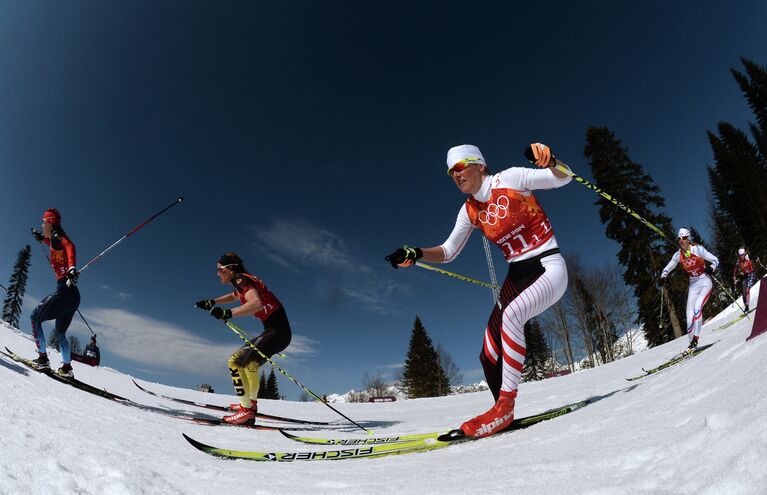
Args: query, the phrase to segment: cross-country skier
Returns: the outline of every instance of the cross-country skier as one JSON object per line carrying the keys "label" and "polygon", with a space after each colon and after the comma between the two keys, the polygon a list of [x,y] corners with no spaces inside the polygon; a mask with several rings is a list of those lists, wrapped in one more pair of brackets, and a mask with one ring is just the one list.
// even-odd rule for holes
{"label": "cross-country skier", "polygon": [[712,277],[719,264],[718,258],[709,252],[701,245],[692,243],[691,235],[688,229],[680,228],[677,236],[680,249],[674,253],[671,260],[663,270],[660,279],[660,284],[664,285],[668,274],[681,262],[683,268],[688,274],[690,278],[686,311],[687,325],[687,332],[689,339],[689,351],[697,347],[702,324],[702,311],[713,289]]}
{"label": "cross-country skier", "polygon": [[549,220],[533,194],[532,190],[558,188],[570,182],[570,176],[553,167],[550,149],[542,143],[531,144],[536,165],[543,170],[513,167],[496,174],[490,172],[479,149],[471,144],[452,147],[447,154],[448,173],[459,190],[469,196],[459,210],[454,229],[446,241],[438,246],[426,248],[399,248],[386,258],[394,268],[411,266],[419,259],[434,263],[449,263],[457,257],[474,229],[478,229],[501,249],[509,265],[508,274],[501,289],[499,302],[493,309],[485,330],[480,358],[486,379],[495,401],[495,405],[485,413],[463,423],[460,428],[466,436],[483,437],[503,430],[513,422],[515,401],[525,358],[526,346],[523,324],[560,300],[567,287],[567,269]]}
{"label": "cross-country skier", "polygon": [[750,289],[756,282],[756,274],[753,265],[745,248],[740,248],[738,251],[738,257],[733,270],[733,285],[737,287],[737,279],[740,277],[742,286],[742,296],[745,307],[744,312],[749,313],[750,297]]}
{"label": "cross-country skier", "polygon": [[[261,279],[249,273],[238,255],[232,252],[228,252],[220,257],[217,264],[217,274],[222,284],[231,284],[235,291],[213,299],[199,301],[195,303],[195,307],[209,311],[214,318],[226,320],[236,317],[253,315],[262,321],[264,330],[259,336],[251,340],[251,344],[269,357],[285,349],[290,343],[292,336],[290,325],[284,307],[274,294],[269,290]],[[227,360],[236,394],[240,397],[240,403],[229,405],[234,414],[222,417],[224,421],[234,424],[252,423],[255,419],[257,411],[257,398],[260,382],[259,369],[266,360],[251,345],[245,344]],[[238,307],[231,309],[224,309],[216,305],[238,301],[242,304]]]}
{"label": "cross-country skier", "polygon": [[76,284],[78,275],[76,267],[76,251],[75,246],[65,233],[61,225],[61,216],[57,209],[49,208],[43,214],[42,233],[32,229],[33,236],[38,241],[50,247],[49,259],[57,280],[56,291],[44,298],[31,314],[32,334],[37,346],[38,358],[34,360],[38,369],[49,369],[50,365],[46,349],[46,342],[42,325],[44,321],[55,320],[55,334],[61,351],[62,365],[55,373],[65,377],[73,377],[70,346],[65,334],[80,303],[80,294]]}

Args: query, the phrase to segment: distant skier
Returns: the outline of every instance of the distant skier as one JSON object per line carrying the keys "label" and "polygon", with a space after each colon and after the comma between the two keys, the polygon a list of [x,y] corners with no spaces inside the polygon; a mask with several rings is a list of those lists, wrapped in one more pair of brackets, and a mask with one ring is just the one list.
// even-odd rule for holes
{"label": "distant skier", "polygon": [[692,243],[691,235],[688,229],[680,228],[678,235],[680,250],[676,251],[669,262],[663,270],[660,279],[660,284],[664,285],[668,275],[681,261],[683,269],[690,275],[686,313],[687,321],[687,330],[689,341],[689,350],[693,350],[697,347],[702,325],[702,311],[713,289],[712,277],[719,264],[718,258],[709,252],[701,245]]}
{"label": "distant skier", "polygon": [[744,248],[740,248],[738,251],[738,257],[733,270],[733,285],[737,287],[737,280],[741,278],[742,294],[743,302],[745,306],[744,312],[748,314],[750,303],[750,289],[756,282],[756,275],[753,264]]}
{"label": "distant skier", "polygon": [[89,343],[85,349],[85,357],[90,361],[91,365],[99,366],[100,362],[100,351],[97,342],[96,335],[93,335],[90,339]]}
{"label": "distant skier", "polygon": [[468,196],[464,205],[460,208],[454,229],[443,245],[427,248],[401,247],[385,258],[394,268],[411,266],[419,259],[434,263],[446,263],[454,260],[465,245],[473,229],[478,229],[501,249],[509,265],[508,274],[501,290],[499,303],[493,309],[485,330],[480,358],[487,382],[495,400],[495,405],[485,413],[463,423],[460,428],[466,436],[483,437],[503,430],[513,422],[515,401],[525,358],[526,346],[523,324],[558,301],[565,292],[567,284],[567,271],[549,220],[533,194],[532,190],[558,188],[570,182],[570,176],[553,167],[550,149],[542,143],[531,144],[537,166],[546,170],[513,167],[496,174],[491,174],[479,149],[471,144],[452,147],[447,154],[448,173],[459,190]]}
{"label": "distant skier", "polygon": [[[270,357],[286,348],[291,342],[292,334],[286,311],[281,303],[267,287],[261,279],[248,273],[240,257],[231,251],[220,257],[217,264],[217,274],[222,284],[232,284],[234,291],[213,299],[199,301],[195,303],[195,307],[209,311],[214,318],[226,320],[236,317],[253,315],[263,322],[264,331],[250,342],[265,355]],[[266,360],[247,343],[240,348],[227,360],[236,394],[240,397],[240,403],[230,405],[230,410],[236,414],[224,416],[222,420],[234,424],[253,423],[257,412],[257,398],[260,382],[259,369]],[[239,300],[242,305],[231,310],[222,308],[216,305],[230,303]]]}
{"label": "distant skier", "polygon": [[75,246],[68,237],[61,226],[61,216],[57,209],[49,208],[43,213],[42,233],[32,229],[33,236],[39,241],[50,247],[49,259],[57,280],[56,291],[44,298],[31,314],[32,333],[36,343],[39,356],[34,361],[39,369],[49,369],[50,365],[46,349],[46,341],[42,325],[44,321],[55,320],[55,333],[60,349],[63,364],[55,373],[65,377],[74,377],[71,362],[70,346],[65,334],[80,303],[80,294],[77,286],[76,251]]}

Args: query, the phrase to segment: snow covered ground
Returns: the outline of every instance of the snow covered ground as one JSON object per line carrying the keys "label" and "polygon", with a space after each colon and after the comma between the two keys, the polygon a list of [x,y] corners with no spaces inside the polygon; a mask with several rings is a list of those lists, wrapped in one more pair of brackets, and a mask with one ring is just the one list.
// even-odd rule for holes
{"label": "snow covered ground", "polygon": [[[301,494],[470,493],[571,494],[767,494],[767,333],[746,343],[752,323],[745,319],[723,331],[712,330],[736,315],[731,308],[703,327],[702,344],[717,342],[713,347],[683,364],[638,381],[625,381],[686,348],[686,337],[608,365],[566,376],[522,385],[517,403],[517,417],[587,398],[602,397],[597,402],[571,414],[514,433],[427,453],[337,462],[273,463],[219,460],[195,450],[182,437],[182,431],[203,442],[224,448],[261,451],[312,450],[312,446],[292,442],[276,432],[202,426],[113,402],[74,389],[8,360],[0,359],[0,494]],[[492,405],[489,391],[447,397],[372,404],[336,404],[337,409],[381,435],[426,432],[453,428]],[[115,370],[74,364],[77,378],[155,408],[209,414],[207,410],[178,404],[143,393],[131,383],[131,378]],[[307,435],[366,436],[340,420],[322,404],[264,400],[259,403],[262,413],[334,421],[334,426]],[[159,393],[228,405],[234,398],[140,382]],[[35,356],[33,343],[18,331],[1,326],[0,344],[29,357]],[[58,355],[52,354],[52,364],[58,365]]]}

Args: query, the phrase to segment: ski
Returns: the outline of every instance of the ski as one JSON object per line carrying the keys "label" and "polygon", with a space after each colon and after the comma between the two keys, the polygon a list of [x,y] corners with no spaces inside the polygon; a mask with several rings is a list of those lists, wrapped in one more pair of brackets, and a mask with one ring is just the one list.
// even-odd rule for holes
{"label": "ski", "polygon": [[690,358],[693,357],[707,349],[713,345],[714,343],[699,347],[692,351],[691,352],[685,351],[673,357],[664,363],[654,368],[648,370],[642,369],[644,374],[634,377],[625,379],[628,381],[634,381],[656,373],[675,365],[685,361]]}
{"label": "ski", "polygon": [[31,369],[58,381],[72,386],[78,389],[110,400],[119,401],[130,401],[128,399],[88,384],[77,379],[64,377],[59,375],[50,369],[39,369],[33,361],[18,355],[6,347],[5,350],[8,352],[0,351],[1,354],[9,358],[26,366]]}
{"label": "ski", "polygon": [[[286,437],[292,440],[303,443],[319,445],[371,445],[393,443],[402,443],[414,441],[420,441],[438,437],[446,433],[444,432],[369,438],[340,438],[334,439],[296,436],[281,430],[281,433]],[[534,415],[526,417],[515,419],[509,427],[504,430],[504,432],[526,428],[535,424],[573,411],[588,405],[589,401],[582,401],[576,403],[570,404]]]}
{"label": "ski", "polygon": [[[293,452],[270,452],[242,451],[223,449],[204,444],[183,433],[184,438],[197,449],[212,456],[228,459],[242,459],[256,461],[285,462],[302,461],[338,460],[378,457],[423,452],[435,450],[459,443],[481,440],[481,438],[467,437],[459,430],[453,430],[445,433],[433,433],[392,437],[386,437],[386,442],[378,444],[354,444],[338,443],[329,445],[349,445],[349,448],[332,450]],[[507,429],[488,438],[506,434],[571,412],[590,404],[590,399],[517,420]],[[354,442],[354,439],[327,440],[339,442]]]}
{"label": "ski", "polygon": [[201,425],[210,426],[220,426],[249,429],[275,431],[281,431],[285,430],[296,431],[316,431],[316,428],[307,427],[281,426],[258,424],[253,423],[241,424],[233,424],[225,422],[222,418],[216,418],[196,416],[171,415],[171,417],[188,421]]}
{"label": "ski", "polygon": [[[143,387],[134,380],[132,381],[139,389],[148,394],[157,397],[180,403],[223,412],[228,412],[229,410],[228,406],[223,406],[198,402],[159,394]],[[260,413],[257,413],[256,416],[261,419],[301,424],[325,426],[332,423],[326,422],[312,421]]]}
{"label": "ski", "polygon": [[[733,325],[741,320],[747,316],[747,314],[745,313],[741,313],[736,317],[728,322],[725,323],[721,325],[712,331],[717,331],[725,329]],[[749,309],[748,315],[749,314],[750,314],[756,310],[756,308],[752,308],[754,309]]]}

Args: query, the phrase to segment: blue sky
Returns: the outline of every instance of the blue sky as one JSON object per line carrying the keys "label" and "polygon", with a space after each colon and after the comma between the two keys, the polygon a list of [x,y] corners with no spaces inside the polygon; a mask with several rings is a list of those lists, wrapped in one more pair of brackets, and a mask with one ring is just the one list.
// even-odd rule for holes
{"label": "blue sky", "polygon": [[[83,263],[180,195],[186,200],[124,242],[82,275],[82,311],[98,334],[105,364],[150,380],[182,386],[210,383],[223,393],[231,390],[224,361],[241,342],[224,326],[191,304],[229,291],[215,277],[215,261],[223,251],[235,250],[284,302],[294,328],[294,341],[281,365],[317,393],[342,392],[361,385],[364,374],[392,376],[403,363],[414,317],[419,315],[433,339],[449,352],[470,383],[482,377],[478,361],[482,332],[492,304],[489,291],[423,270],[392,270],[382,257],[403,244],[432,247],[447,238],[463,198],[444,172],[447,148],[464,142],[478,145],[493,169],[525,164],[520,152],[529,141],[545,142],[580,175],[591,178],[582,154],[587,126],[608,125],[661,188],[676,226],[692,224],[708,234],[707,165],[713,161],[705,132],[724,119],[744,128],[752,116],[729,71],[743,56],[765,65],[767,6],[762,2],[566,2],[485,2],[477,5],[443,2],[360,4],[353,2],[29,2],[0,0],[0,227],[0,280],[6,283],[16,256],[46,207],[57,207]],[[576,184],[538,194],[564,252],[596,265],[614,262],[617,245],[605,239],[591,192]],[[22,329],[29,331],[29,308],[54,288],[53,275],[35,245]],[[476,233],[459,259],[445,268],[484,280],[488,278],[480,236]],[[262,327],[254,318],[236,321],[255,335]],[[89,333],[77,320],[70,331],[85,341]],[[281,391],[292,399],[301,391],[282,380]],[[495,261],[503,277],[503,260],[497,252]]]}

